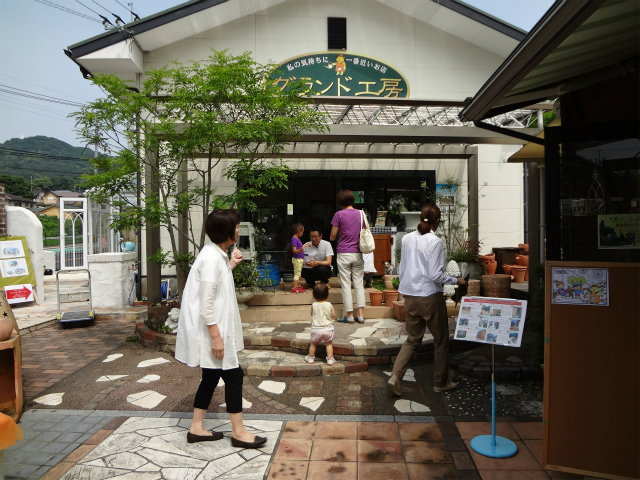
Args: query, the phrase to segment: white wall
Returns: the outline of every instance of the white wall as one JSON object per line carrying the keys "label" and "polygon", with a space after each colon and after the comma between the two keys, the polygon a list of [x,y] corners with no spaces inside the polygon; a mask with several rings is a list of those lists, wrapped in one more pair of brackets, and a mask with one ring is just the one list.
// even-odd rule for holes
{"label": "white wall", "polygon": [[7,226],[7,234],[11,236],[25,236],[30,253],[32,266],[35,272],[36,285],[36,292],[40,301],[44,301],[44,266],[43,243],[43,230],[42,225],[34,213],[22,207],[6,206]]}
{"label": "white wall", "polygon": [[135,291],[131,292],[134,279],[134,266],[138,256],[134,251],[125,253],[105,253],[88,256],[88,267],[91,274],[92,308],[121,308],[128,305],[129,294],[131,293],[131,302],[135,301]]}
{"label": "white wall", "polygon": [[[211,47],[217,50],[227,49],[233,55],[251,51],[254,59],[261,63],[279,63],[302,54],[327,50],[327,17],[347,17],[347,51],[376,58],[399,70],[408,79],[411,97],[435,100],[461,100],[474,95],[504,59],[473,44],[375,1],[325,0],[321,1],[297,0],[272,7],[146,54],[144,58],[144,69],[159,68],[171,61],[203,60],[209,56]],[[504,41],[516,45],[516,41],[505,36]]]}
{"label": "white wall", "polygon": [[520,243],[524,243],[524,232],[523,163],[507,163],[507,158],[521,147],[517,146],[480,145],[478,149],[478,170],[480,194],[479,205],[479,238],[482,243],[481,253],[490,253],[492,247],[516,247]]}

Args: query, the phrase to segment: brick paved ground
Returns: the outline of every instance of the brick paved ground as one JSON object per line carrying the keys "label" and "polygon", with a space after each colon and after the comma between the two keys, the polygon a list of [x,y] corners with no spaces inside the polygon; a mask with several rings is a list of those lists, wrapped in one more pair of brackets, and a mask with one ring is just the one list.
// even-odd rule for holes
{"label": "brick paved ground", "polygon": [[105,319],[97,320],[91,326],[64,329],[58,325],[52,325],[22,336],[23,363],[22,367],[23,379],[23,392],[26,399],[33,398],[49,387],[75,372],[94,360],[110,352],[117,346],[125,342],[125,337],[132,334],[135,327],[135,320],[128,320],[123,316],[113,316]]}

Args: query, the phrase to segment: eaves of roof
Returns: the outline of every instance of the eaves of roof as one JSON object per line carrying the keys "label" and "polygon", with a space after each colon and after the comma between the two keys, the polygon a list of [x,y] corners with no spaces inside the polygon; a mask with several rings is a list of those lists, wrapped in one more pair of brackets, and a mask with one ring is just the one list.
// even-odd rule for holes
{"label": "eaves of roof", "polygon": [[[65,52],[74,62],[79,58],[141,34],[183,18],[227,2],[231,0],[192,0],[175,7],[171,8],[134,22],[129,23],[120,28],[115,28],[102,34],[77,43],[68,47]],[[514,39],[520,41],[525,37],[526,32],[512,25],[473,7],[459,0],[420,0],[433,2]],[[386,2],[381,0],[381,4]]]}
{"label": "eaves of roof", "polygon": [[556,98],[560,95],[607,78],[638,68],[640,7],[638,0],[557,0],[526,37],[481,88],[475,96],[467,100],[466,106],[460,113],[460,120],[476,122],[545,99]]}

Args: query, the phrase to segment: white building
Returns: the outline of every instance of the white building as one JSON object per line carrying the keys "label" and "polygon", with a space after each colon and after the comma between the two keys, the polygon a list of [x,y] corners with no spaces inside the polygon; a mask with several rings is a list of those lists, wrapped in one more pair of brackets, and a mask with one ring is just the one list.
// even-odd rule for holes
{"label": "white building", "polygon": [[[172,61],[206,60],[212,49],[238,54],[249,51],[257,62],[281,64],[295,75],[295,68],[311,58],[327,67],[325,75],[332,75],[337,84],[314,98],[331,117],[331,132],[320,136],[308,135],[287,150],[284,157],[297,174],[291,178],[288,191],[272,203],[278,207],[260,209],[251,220],[269,230],[272,250],[283,250],[290,237],[290,224],[299,220],[308,228],[317,224],[328,237],[337,191],[344,187],[362,193],[363,202],[355,207],[364,208],[373,218],[394,196],[403,195],[410,209],[419,209],[425,198],[422,181],[431,189],[451,178],[461,183],[459,199],[470,205],[465,220],[483,243],[482,249],[486,254],[492,247],[515,246],[526,241],[523,166],[505,162],[525,141],[459,121],[458,114],[467,98],[473,96],[524,37],[525,32],[455,0],[322,0],[195,0],[70,46],[66,54],[79,65],[84,74],[114,73],[139,85],[146,70],[162,67]],[[532,136],[539,131],[524,127],[538,114],[534,108],[506,113],[489,121],[498,127],[517,128]],[[367,61],[374,79],[363,80],[357,67]],[[345,57],[345,73],[334,70],[340,54]],[[405,82],[384,82],[387,71]],[[322,90],[329,86],[329,78],[322,78]],[[287,215],[287,204],[293,204],[293,215]],[[354,95],[365,90],[377,94]],[[219,188],[226,183],[219,178]]]}

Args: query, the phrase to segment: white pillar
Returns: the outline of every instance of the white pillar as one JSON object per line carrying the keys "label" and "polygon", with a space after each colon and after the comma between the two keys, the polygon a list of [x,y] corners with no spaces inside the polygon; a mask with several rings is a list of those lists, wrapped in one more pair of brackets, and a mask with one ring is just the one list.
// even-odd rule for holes
{"label": "white pillar", "polygon": [[[137,252],[125,252],[123,253],[105,253],[88,256],[89,270],[91,274],[91,285],[92,301],[94,310],[101,308],[121,308],[128,305],[129,296],[134,280],[135,263],[137,259]],[[135,301],[135,293],[133,291],[131,301]]]}

